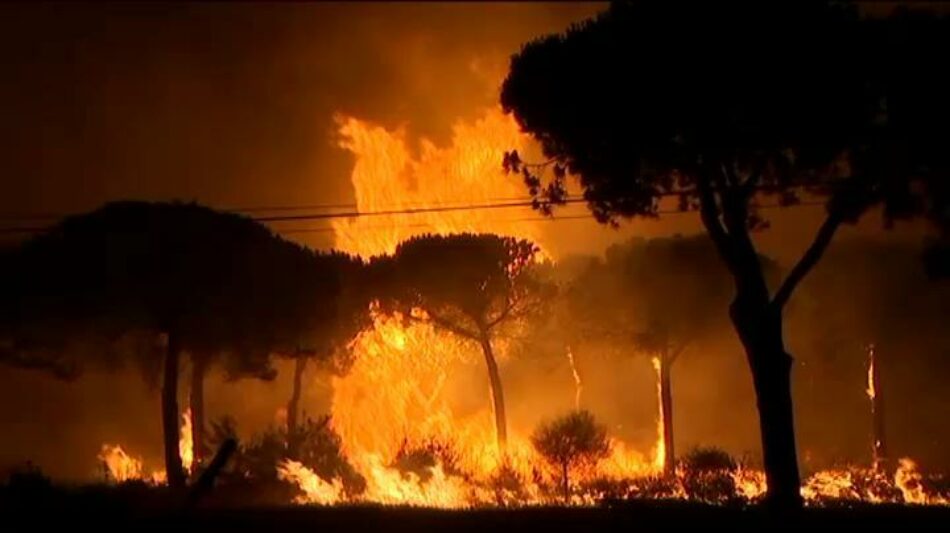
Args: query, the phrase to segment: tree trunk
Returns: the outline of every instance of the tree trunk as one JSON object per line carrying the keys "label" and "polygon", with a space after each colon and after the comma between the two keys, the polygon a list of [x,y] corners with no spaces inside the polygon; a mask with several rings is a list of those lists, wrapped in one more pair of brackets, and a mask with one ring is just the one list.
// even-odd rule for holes
{"label": "tree trunk", "polygon": [[190,389],[190,405],[192,417],[192,434],[194,455],[192,468],[196,468],[207,455],[205,439],[204,379],[207,373],[207,361],[204,355],[192,356],[192,371]]}
{"label": "tree trunk", "polygon": [[302,379],[307,363],[307,358],[302,356],[298,355],[295,362],[295,366],[292,389],[292,393],[287,405],[287,424],[288,446],[288,454],[291,459],[296,459],[298,448],[298,436],[297,438],[299,404],[302,391]]}
{"label": "tree trunk", "polygon": [[673,431],[673,407],[671,385],[671,363],[669,353],[664,353],[660,359],[660,385],[661,413],[663,424],[663,438],[665,454],[664,461],[664,473],[671,476],[675,471],[675,457]]}
{"label": "tree trunk", "polygon": [[483,332],[481,335],[480,342],[489,374],[493,408],[495,417],[496,433],[498,448],[500,452],[504,452],[506,447],[507,437],[507,431],[505,407],[502,385],[498,368],[493,352],[490,339],[487,333]]}
{"label": "tree trunk", "polygon": [[169,486],[173,488],[182,488],[185,484],[185,476],[179,451],[179,415],[177,391],[180,351],[179,339],[176,334],[169,332],[164,363],[163,381],[161,397],[162,405],[162,420],[164,444],[164,452],[166,475]]}
{"label": "tree trunk", "polygon": [[732,306],[731,313],[734,324],[744,345],[753,378],[759,416],[764,468],[768,488],[766,499],[768,505],[778,511],[789,511],[801,508],[800,477],[797,459],[791,386],[791,374],[792,358],[784,349],[781,314],[767,305],[761,308],[747,307],[743,310],[739,298]]}
{"label": "tree trunk", "polygon": [[562,475],[563,491],[565,505],[570,502],[569,471],[567,462],[562,462]]}
{"label": "tree trunk", "polygon": [[868,393],[870,397],[872,416],[872,439],[873,465],[876,470],[885,470],[888,457],[885,433],[884,404],[884,399],[880,380],[881,370],[876,354],[875,346],[873,344],[868,347]]}

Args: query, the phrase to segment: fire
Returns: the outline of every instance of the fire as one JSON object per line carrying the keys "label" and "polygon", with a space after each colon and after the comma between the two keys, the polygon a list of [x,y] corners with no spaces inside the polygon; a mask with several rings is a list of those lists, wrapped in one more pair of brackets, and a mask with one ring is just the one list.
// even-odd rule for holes
{"label": "fire", "polygon": [[[162,470],[155,470],[145,477],[143,470],[143,461],[139,458],[132,457],[119,445],[103,444],[100,452],[97,457],[108,473],[110,481],[118,483],[136,480],[142,480],[154,485],[161,485],[166,483],[166,473]],[[193,450],[191,409],[182,414],[182,426],[180,430],[179,450],[185,470],[190,473],[193,465]]]}
{"label": "fire", "polygon": [[566,350],[567,356],[575,384],[575,411],[580,409],[581,396],[583,388],[581,378],[576,365],[574,355],[569,345]]}
{"label": "fire", "polygon": [[666,453],[664,437],[665,431],[665,419],[663,411],[661,371],[661,362],[659,358],[655,356],[650,359],[656,374],[658,415],[657,424],[657,440],[654,451],[653,465],[656,470],[662,471],[666,463]]}
{"label": "fire", "polygon": [[191,474],[194,458],[193,438],[192,427],[192,421],[191,410],[189,409],[182,414],[182,425],[180,430],[179,447],[179,452],[184,469]]}
{"label": "fire", "polygon": [[922,477],[917,470],[916,462],[908,458],[903,458],[899,460],[899,465],[895,473],[894,480],[894,484],[900,491],[903,497],[905,503],[928,505],[950,505],[950,500],[939,495],[927,494],[921,483]]}
{"label": "fire", "polygon": [[875,372],[875,346],[871,344],[867,347],[868,357],[867,384],[866,390],[866,394],[873,404],[876,395]]}
{"label": "fire", "polygon": [[754,501],[764,496],[767,489],[766,479],[764,473],[760,471],[752,469],[747,469],[740,466],[734,471],[732,475],[738,495],[748,501]]}
{"label": "fire", "polygon": [[[531,141],[520,131],[514,119],[496,108],[487,111],[473,123],[459,122],[454,125],[451,145],[440,147],[425,139],[420,141],[419,156],[413,156],[404,130],[393,131],[352,117],[340,117],[340,145],[357,156],[351,179],[359,212],[381,212],[426,209],[420,213],[395,213],[386,215],[333,220],[337,248],[364,257],[391,253],[399,243],[415,235],[426,233],[490,232],[539,242],[541,235],[539,224],[512,224],[499,209],[451,210],[460,206],[507,203],[525,200],[527,196],[519,177],[506,175],[500,165],[505,151],[516,149],[524,153]],[[529,208],[503,210],[517,212],[524,216],[532,213]]]}
{"label": "fire", "polygon": [[324,481],[312,471],[296,461],[287,460],[277,466],[278,478],[295,484],[305,493],[295,499],[295,503],[300,503],[324,505],[332,504],[340,501],[343,490],[342,483],[338,480],[328,483]]}
{"label": "fire", "polygon": [[828,470],[819,472],[807,480],[806,484],[802,487],[801,492],[802,496],[807,500],[813,500],[821,498],[840,499],[853,499],[854,485],[852,478],[852,472],[845,470]]}
{"label": "fire", "polygon": [[[528,438],[532,427],[510,427],[505,451],[497,449],[491,402],[479,346],[420,321],[374,312],[373,326],[360,334],[351,345],[355,362],[348,374],[333,381],[332,423],[342,440],[344,454],[367,481],[365,500],[383,503],[453,507],[496,501],[497,493],[487,488],[503,471],[522,480],[521,504],[539,500],[541,491],[534,481],[537,468],[545,462],[535,454]],[[339,119],[341,146],[357,156],[351,179],[359,212],[418,211],[333,220],[337,248],[366,258],[394,251],[399,242],[423,233],[489,232],[528,239],[544,247],[539,223],[508,224],[496,209],[451,210],[452,207],[517,202],[527,198],[520,177],[505,174],[500,164],[506,150],[528,151],[531,142],[500,109],[490,109],[474,122],[454,124],[451,144],[441,147],[422,139],[418,155],[413,155],[403,131],[392,131],[348,116]],[[451,469],[440,457],[423,480],[415,472],[402,473],[391,466],[402,448],[422,447],[431,442],[443,443],[453,454]],[[647,475],[654,470],[642,455],[618,442],[600,468],[601,474],[617,478]],[[341,496],[324,480],[316,482],[296,465],[284,464],[284,477],[297,481],[309,501],[319,502]],[[567,352],[576,386],[575,405],[580,402],[581,380],[571,353]],[[494,340],[499,363],[503,365],[508,351],[504,338]],[[535,214],[522,208],[522,217]]]}
{"label": "fire", "polygon": [[142,461],[130,456],[118,445],[114,445],[103,444],[98,457],[108,472],[110,480],[120,483],[141,478],[142,474]]}

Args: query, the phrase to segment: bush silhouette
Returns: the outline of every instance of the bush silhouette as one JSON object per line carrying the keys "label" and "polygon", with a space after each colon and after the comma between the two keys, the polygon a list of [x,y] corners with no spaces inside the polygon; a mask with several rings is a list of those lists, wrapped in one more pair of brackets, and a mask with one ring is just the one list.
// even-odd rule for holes
{"label": "bush silhouette", "polygon": [[692,450],[685,456],[681,464],[683,488],[689,498],[709,502],[723,502],[736,497],[736,487],[733,474],[737,467],[737,463],[726,451],[713,447],[700,447]]}
{"label": "bush silhouette", "polygon": [[532,443],[538,453],[553,466],[560,470],[564,500],[570,499],[570,485],[569,476],[571,471],[583,467],[592,467],[609,454],[610,445],[606,432],[606,427],[596,422],[592,414],[584,410],[572,412],[562,417],[540,425],[531,437]]}

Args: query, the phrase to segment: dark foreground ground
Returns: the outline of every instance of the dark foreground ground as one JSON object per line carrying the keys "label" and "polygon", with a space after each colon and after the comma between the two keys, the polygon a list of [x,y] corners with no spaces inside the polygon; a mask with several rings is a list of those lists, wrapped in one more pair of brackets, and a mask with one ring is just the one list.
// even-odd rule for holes
{"label": "dark foreground ground", "polygon": [[950,508],[888,505],[861,505],[809,508],[794,516],[776,517],[755,506],[711,506],[679,501],[628,501],[591,508],[569,508],[483,509],[460,511],[363,506],[325,508],[301,506],[236,506],[233,500],[223,503],[212,496],[195,503],[161,490],[141,487],[112,488],[90,487],[67,489],[47,487],[0,487],[0,531],[111,531],[199,531],[362,532],[425,532],[429,531],[495,533],[514,531],[521,533],[565,531],[628,532],[677,531],[727,532],[746,531],[790,531],[816,533],[824,531],[950,531]]}

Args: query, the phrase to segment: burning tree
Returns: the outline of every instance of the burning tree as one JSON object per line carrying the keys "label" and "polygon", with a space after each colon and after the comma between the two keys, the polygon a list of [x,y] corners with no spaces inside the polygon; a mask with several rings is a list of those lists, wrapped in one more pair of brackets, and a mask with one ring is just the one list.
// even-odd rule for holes
{"label": "burning tree", "polygon": [[560,471],[563,494],[566,503],[570,498],[570,490],[569,475],[571,471],[581,467],[593,467],[600,460],[608,456],[610,452],[610,445],[605,426],[598,424],[589,411],[576,411],[539,426],[531,437],[532,443],[537,452]]}
{"label": "burning tree", "polygon": [[[537,312],[549,290],[548,286],[536,280],[529,269],[539,249],[528,241],[488,234],[458,234],[446,236],[428,235],[412,238],[399,245],[391,259],[378,261],[375,267],[385,278],[389,293],[389,303],[401,308],[406,316],[416,320],[429,320],[436,326],[464,338],[478,343],[482,351],[488,372],[495,418],[496,436],[500,451],[504,449],[507,436],[507,426],[502,382],[493,346],[493,337],[504,327],[529,314]],[[423,311],[424,317],[417,314],[416,309]]]}
{"label": "burning tree", "polygon": [[[804,283],[789,318],[789,328],[808,336],[815,358],[812,371],[824,375],[841,372],[851,376],[854,381],[861,380],[866,398],[861,398],[871,411],[870,430],[873,463],[878,467],[895,466],[889,455],[885,415],[885,398],[897,400],[892,394],[899,388],[901,370],[921,364],[932,371],[948,344],[944,342],[945,318],[950,308],[950,285],[946,279],[930,279],[921,267],[919,247],[914,243],[878,242],[863,239],[843,240],[833,248]],[[819,408],[827,410],[842,402],[840,397],[826,393],[806,395],[806,402],[822,402]],[[860,388],[856,384],[848,390],[856,396]],[[900,418],[910,426],[909,415]],[[913,388],[919,393],[922,388],[918,382]],[[807,379],[806,384],[811,385],[815,380]],[[908,414],[921,411],[913,408]]]}
{"label": "burning tree", "polygon": [[291,396],[287,405],[287,428],[289,457],[296,458],[299,441],[298,422],[300,418],[300,401],[303,390],[302,379],[308,361],[327,362],[335,371],[344,371],[348,363],[346,344],[364,328],[368,320],[368,294],[362,285],[363,263],[357,258],[343,253],[334,252],[326,254],[316,254],[313,259],[299,265],[300,268],[284,277],[289,292],[295,285],[299,297],[285,305],[292,305],[287,320],[278,321],[277,328],[283,332],[279,354],[294,359],[295,363]]}
{"label": "burning tree", "polygon": [[[197,363],[193,381],[200,385],[212,354],[225,353],[224,361],[233,374],[269,375],[268,354],[282,338],[277,326],[290,318],[282,304],[300,297],[296,285],[273,283],[311,261],[311,252],[275,237],[268,229],[241,216],[219,213],[193,204],[122,202],[109,204],[92,213],[67,218],[50,231],[27,242],[17,252],[12,269],[16,289],[11,299],[20,310],[13,334],[16,340],[38,324],[46,331],[58,332],[57,338],[83,337],[101,339],[99,346],[109,347],[126,333],[151,339],[153,345],[159,337],[164,348],[157,361],[154,349],[135,354],[151,360],[144,365],[158,370],[163,377],[161,397],[166,471],[170,486],[182,486],[185,480],[179,449],[178,373],[181,353],[191,353]],[[200,403],[200,387],[193,386],[193,400]]]}
{"label": "burning tree", "polygon": [[635,239],[624,245],[611,247],[606,254],[606,260],[593,262],[575,278],[566,296],[570,319],[567,324],[577,338],[610,338],[622,342],[633,343],[638,350],[653,355],[658,372],[660,415],[663,436],[663,468],[667,474],[672,474],[675,466],[671,377],[672,365],[689,346],[715,328],[725,326],[722,314],[714,312],[728,304],[729,274],[718,259],[714,248],[708,240],[697,237],[674,237],[649,240]]}
{"label": "burning tree", "polygon": [[[792,1],[775,2],[689,3],[650,1],[616,4],[596,18],[526,45],[513,59],[501,96],[502,106],[539,140],[548,162],[526,166],[514,152],[503,161],[508,169],[522,173],[538,207],[547,211],[567,198],[567,176],[576,176],[595,219],[615,225],[620,218],[660,216],[668,206],[696,212],[733,279],[735,295],[728,312],[747,355],[757,397],[769,502],[786,509],[801,506],[790,382],[792,359],[784,347],[782,313],[791,295],[827,249],[838,229],[879,205],[888,220],[921,215],[946,225],[947,149],[950,145],[948,79],[935,69],[950,38],[946,20],[900,12],[886,20],[861,19],[847,5]],[[763,197],[776,195],[779,206],[795,205],[803,198],[825,198],[827,213],[812,243],[775,291],[769,289],[751,234],[767,226],[761,211]]]}

